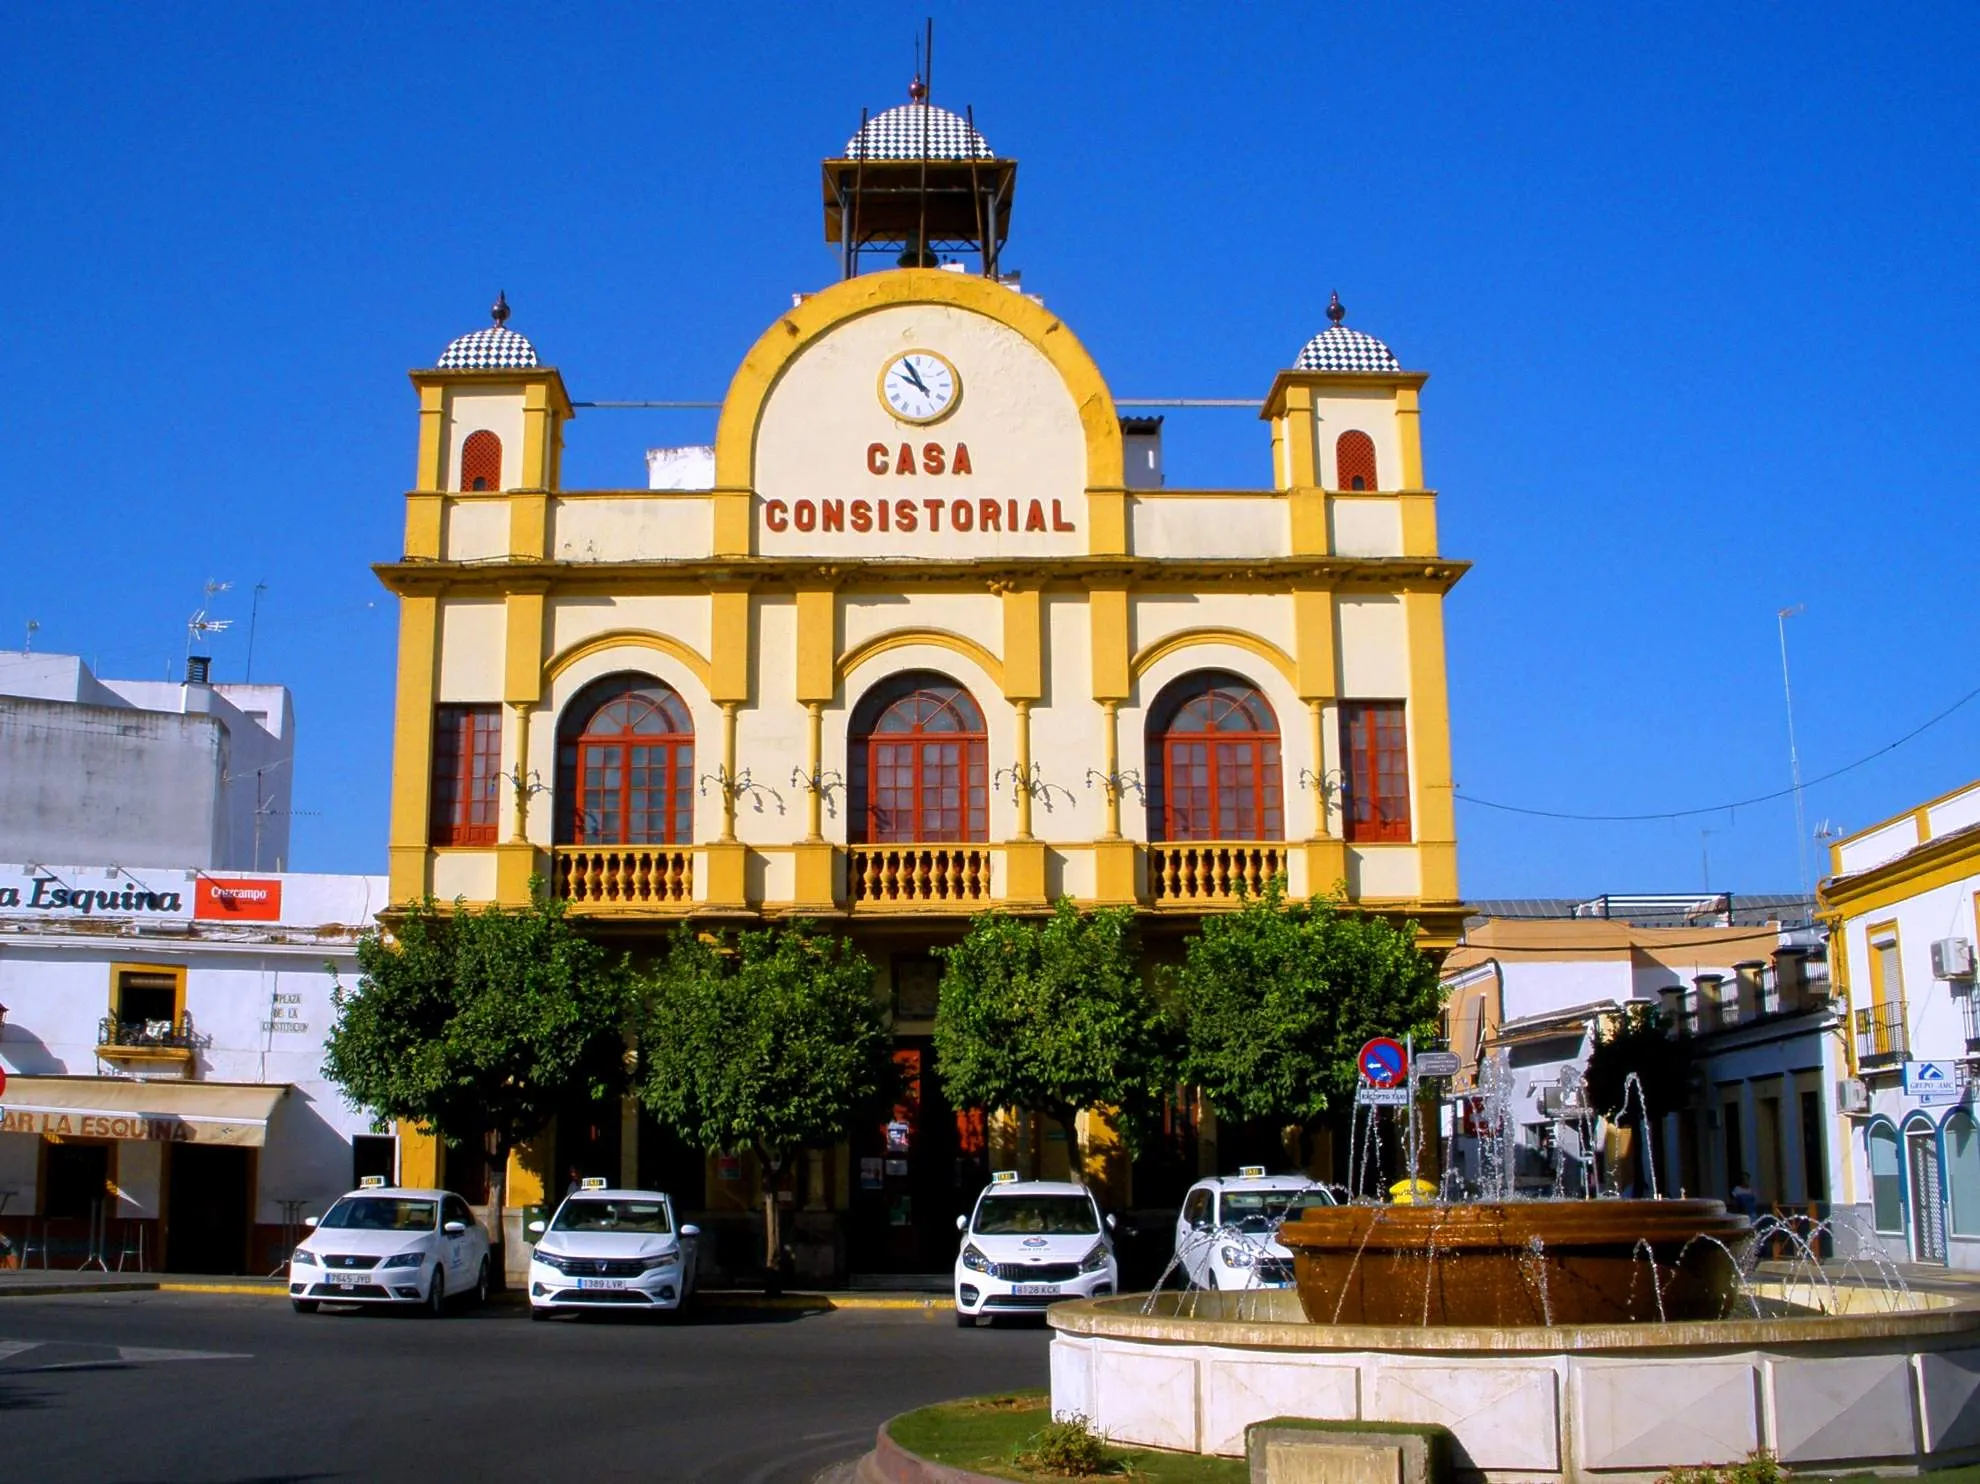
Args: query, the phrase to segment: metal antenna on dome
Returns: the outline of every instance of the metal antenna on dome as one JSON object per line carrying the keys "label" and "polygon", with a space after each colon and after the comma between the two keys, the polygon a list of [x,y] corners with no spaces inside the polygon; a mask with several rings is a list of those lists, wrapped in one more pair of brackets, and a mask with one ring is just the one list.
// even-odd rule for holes
{"label": "metal antenna on dome", "polygon": [[498,298],[490,311],[493,322],[498,327],[504,327],[512,312],[506,300],[505,290],[498,290]]}

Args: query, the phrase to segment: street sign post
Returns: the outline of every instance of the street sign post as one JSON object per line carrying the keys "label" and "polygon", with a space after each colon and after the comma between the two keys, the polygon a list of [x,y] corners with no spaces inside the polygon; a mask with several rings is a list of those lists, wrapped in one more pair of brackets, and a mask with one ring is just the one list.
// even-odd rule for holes
{"label": "street sign post", "polygon": [[1405,1082],[1409,1069],[1409,1055],[1401,1043],[1389,1037],[1377,1037],[1366,1042],[1358,1054],[1357,1065],[1363,1082],[1373,1088],[1394,1088]]}

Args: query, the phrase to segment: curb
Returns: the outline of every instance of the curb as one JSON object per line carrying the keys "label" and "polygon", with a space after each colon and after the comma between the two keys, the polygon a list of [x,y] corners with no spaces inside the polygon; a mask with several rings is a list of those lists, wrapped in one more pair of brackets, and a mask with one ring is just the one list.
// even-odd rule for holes
{"label": "curb", "polygon": [[891,1438],[887,1424],[878,1429],[875,1448],[860,1459],[855,1477],[862,1484],[1004,1484],[994,1477],[952,1466],[932,1462],[908,1451]]}
{"label": "curb", "polygon": [[706,1307],[777,1310],[822,1311],[857,1311],[934,1312],[947,1310],[952,1302],[946,1297],[914,1298],[853,1297],[822,1294],[791,1294],[776,1296],[745,1294],[703,1294],[697,1296],[696,1302]]}
{"label": "curb", "polygon": [[264,1283],[231,1283],[216,1281],[212,1282],[161,1282],[150,1286],[161,1292],[176,1293],[225,1294],[277,1297],[288,1297],[287,1287]]}
{"label": "curb", "polygon": [[0,1285],[0,1298],[55,1296],[93,1293],[148,1292],[159,1290],[160,1285],[154,1281],[117,1281],[103,1282],[77,1281],[73,1282],[56,1282],[32,1285]]}

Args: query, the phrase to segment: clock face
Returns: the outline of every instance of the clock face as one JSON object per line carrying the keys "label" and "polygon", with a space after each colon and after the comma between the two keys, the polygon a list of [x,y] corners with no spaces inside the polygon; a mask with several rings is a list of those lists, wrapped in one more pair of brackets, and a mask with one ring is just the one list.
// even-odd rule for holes
{"label": "clock face", "polygon": [[961,379],[952,364],[935,352],[916,349],[904,352],[887,362],[882,371],[878,388],[881,401],[896,418],[912,424],[931,424],[947,416],[960,403]]}

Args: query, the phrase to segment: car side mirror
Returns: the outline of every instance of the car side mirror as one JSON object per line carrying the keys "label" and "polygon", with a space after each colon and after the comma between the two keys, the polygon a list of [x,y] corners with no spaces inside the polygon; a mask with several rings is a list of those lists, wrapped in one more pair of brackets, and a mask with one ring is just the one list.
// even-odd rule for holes
{"label": "car side mirror", "polygon": [[449,1221],[444,1224],[442,1229],[445,1234],[451,1236],[459,1236],[464,1234],[467,1229],[464,1223],[457,1221]]}
{"label": "car side mirror", "polygon": [[303,1223],[305,1227],[313,1229],[319,1225],[320,1217],[312,1215],[305,1217]]}
{"label": "car side mirror", "polygon": [[1110,1232],[1116,1229],[1117,1224],[1117,1220],[1116,1216],[1112,1214],[1105,1215],[1105,1225]]}
{"label": "car side mirror", "polygon": [[680,1227],[680,1236],[685,1239],[698,1238],[701,1234],[701,1230],[698,1225],[688,1224]]}
{"label": "car side mirror", "polygon": [[959,1214],[956,1218],[956,1229],[960,1232],[966,1232],[968,1228],[968,1216]]}
{"label": "car side mirror", "polygon": [[527,1222],[525,1230],[527,1234],[533,1237],[539,1237],[543,1235],[546,1229],[546,1224],[541,1218]]}

